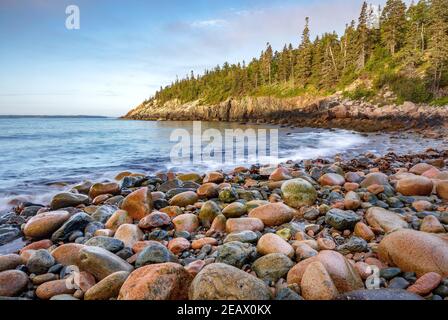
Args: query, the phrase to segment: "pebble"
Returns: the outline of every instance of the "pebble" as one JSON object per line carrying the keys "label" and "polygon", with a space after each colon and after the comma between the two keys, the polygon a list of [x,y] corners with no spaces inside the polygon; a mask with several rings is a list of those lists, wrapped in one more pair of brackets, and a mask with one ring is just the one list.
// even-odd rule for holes
{"label": "pebble", "polygon": [[292,246],[278,235],[270,233],[267,233],[260,238],[257,245],[257,250],[259,254],[264,255],[272,253],[282,253],[289,257],[294,257],[294,250]]}
{"label": "pebble", "polygon": [[300,178],[297,179],[289,180],[282,184],[281,189],[285,203],[289,206],[293,208],[299,208],[303,206],[309,205],[313,205],[317,198],[317,193],[315,189],[312,184],[305,180]]}
{"label": "pebble", "polygon": [[442,280],[442,279],[441,275],[435,272],[430,272],[423,275],[419,278],[418,278],[416,282],[407,289],[407,291],[423,296],[427,295],[428,294],[435,289],[436,289]]}
{"label": "pebble", "polygon": [[264,205],[253,209],[249,214],[249,218],[257,218],[261,220],[265,226],[277,226],[289,222],[293,217],[295,213],[295,210],[288,206],[282,203],[272,203],[270,204]]}
{"label": "pebble", "polygon": [[13,297],[18,295],[26,289],[28,282],[28,277],[26,273],[18,270],[8,270],[0,272],[0,296]]}

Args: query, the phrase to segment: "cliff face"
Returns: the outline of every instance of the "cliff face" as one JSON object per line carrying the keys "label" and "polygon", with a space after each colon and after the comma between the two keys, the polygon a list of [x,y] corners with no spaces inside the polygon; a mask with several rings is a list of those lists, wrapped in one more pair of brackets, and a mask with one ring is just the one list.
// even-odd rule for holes
{"label": "cliff face", "polygon": [[267,97],[247,97],[239,99],[231,99],[215,105],[202,105],[197,101],[183,104],[175,99],[159,106],[155,100],[151,100],[138,106],[127,114],[124,118],[139,120],[192,120],[215,121],[228,121],[270,123],[295,126],[330,127],[351,129],[361,131],[398,130],[421,128],[430,129],[444,127],[448,121],[448,107],[437,107],[421,106],[408,102],[400,106],[392,105],[381,107],[374,106],[363,102],[356,102],[344,99],[337,95],[323,98],[309,97],[299,97],[282,99]]}

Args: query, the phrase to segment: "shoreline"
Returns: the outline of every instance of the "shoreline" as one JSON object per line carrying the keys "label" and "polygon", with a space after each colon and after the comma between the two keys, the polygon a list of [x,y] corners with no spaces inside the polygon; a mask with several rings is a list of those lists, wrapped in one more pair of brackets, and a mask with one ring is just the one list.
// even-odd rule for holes
{"label": "shoreline", "polygon": [[[215,172],[189,173],[162,173],[152,176],[122,172],[111,183],[83,183],[54,197],[50,204],[21,204],[11,214],[0,218],[0,227],[16,233],[12,242],[24,235],[27,239],[19,253],[0,256],[0,283],[10,290],[0,295],[40,300],[55,299],[167,299],[174,294],[183,299],[204,299],[228,297],[239,299],[344,299],[348,297],[374,299],[448,299],[448,262],[448,150],[428,150],[419,154],[398,156],[393,153],[378,157],[368,153],[353,159],[315,160],[302,161],[302,166],[289,161],[275,168],[260,167],[236,168],[230,173]],[[74,289],[60,287],[72,273],[66,271],[69,264],[80,268],[87,284]],[[368,290],[368,266],[378,266],[381,291]],[[227,279],[243,279],[253,290],[235,290]],[[151,288],[156,279],[168,285],[169,297]],[[106,280],[118,288],[109,293],[104,286]],[[164,273],[170,274],[179,284],[165,282]],[[431,288],[422,290],[422,282]],[[408,243],[414,243],[411,250],[407,250]],[[427,250],[436,246],[439,252]],[[434,259],[443,259],[435,265]],[[19,280],[11,283],[12,276]]]}

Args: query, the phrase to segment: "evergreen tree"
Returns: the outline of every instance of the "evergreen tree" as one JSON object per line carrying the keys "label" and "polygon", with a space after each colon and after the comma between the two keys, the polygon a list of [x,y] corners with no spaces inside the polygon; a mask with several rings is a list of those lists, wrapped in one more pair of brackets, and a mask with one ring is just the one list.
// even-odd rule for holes
{"label": "evergreen tree", "polygon": [[404,41],[406,22],[406,7],[405,3],[401,0],[387,0],[386,4],[382,13],[381,20],[381,37],[383,42],[387,47],[391,55],[394,55],[396,51],[400,48]]}

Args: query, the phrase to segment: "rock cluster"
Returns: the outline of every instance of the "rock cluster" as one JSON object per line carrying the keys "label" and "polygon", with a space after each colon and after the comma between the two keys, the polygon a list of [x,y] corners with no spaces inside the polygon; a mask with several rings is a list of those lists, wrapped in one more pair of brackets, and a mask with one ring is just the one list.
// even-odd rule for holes
{"label": "rock cluster", "polygon": [[423,154],[399,156],[392,153],[382,157],[366,154],[352,160],[321,160],[287,163],[274,168],[256,166],[235,169],[231,172],[184,173],[162,172],[151,176],[121,172],[113,182],[84,183],[55,196],[49,205],[21,204],[10,216],[13,222],[1,226],[18,237],[23,236],[27,243],[21,250],[0,256],[0,296],[30,299],[139,300],[231,299],[254,300],[279,299],[307,300],[448,299],[448,202],[446,193],[448,181],[448,152],[429,150]]}

